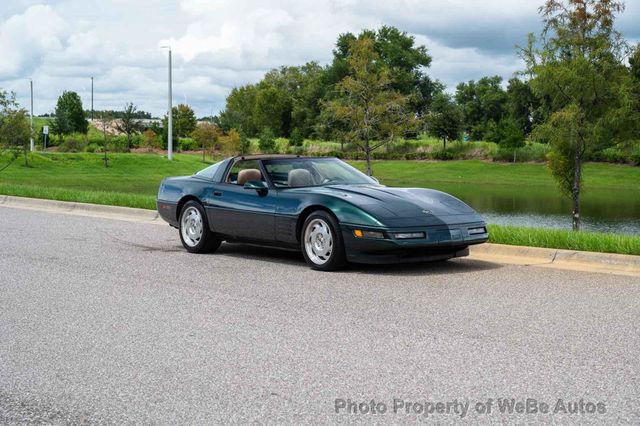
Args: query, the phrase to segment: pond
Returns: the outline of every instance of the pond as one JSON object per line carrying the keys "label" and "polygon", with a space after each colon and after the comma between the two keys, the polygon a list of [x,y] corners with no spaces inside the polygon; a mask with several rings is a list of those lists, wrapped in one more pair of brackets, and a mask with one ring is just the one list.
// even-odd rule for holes
{"label": "pond", "polygon": [[[498,185],[488,186],[482,185],[435,183],[429,187],[449,193],[461,199],[481,213],[489,223],[509,225],[566,229],[571,229],[571,200],[563,195],[555,188],[517,185],[512,186]],[[581,229],[592,231],[640,235],[640,191],[626,192],[618,192],[599,189],[601,190],[584,190],[581,199]]]}

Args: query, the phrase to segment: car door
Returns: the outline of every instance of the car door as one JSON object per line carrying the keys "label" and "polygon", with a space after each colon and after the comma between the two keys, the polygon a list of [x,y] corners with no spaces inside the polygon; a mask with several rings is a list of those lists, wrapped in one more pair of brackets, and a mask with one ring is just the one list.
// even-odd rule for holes
{"label": "car door", "polygon": [[275,210],[275,193],[271,191],[264,193],[260,193],[256,190],[244,188],[244,182],[238,180],[242,175],[244,170],[259,171],[261,180],[265,181],[261,166],[257,160],[238,160],[231,167],[221,184],[216,185],[207,206],[209,219],[215,232],[237,239],[260,241],[274,241],[275,224],[274,220]]}

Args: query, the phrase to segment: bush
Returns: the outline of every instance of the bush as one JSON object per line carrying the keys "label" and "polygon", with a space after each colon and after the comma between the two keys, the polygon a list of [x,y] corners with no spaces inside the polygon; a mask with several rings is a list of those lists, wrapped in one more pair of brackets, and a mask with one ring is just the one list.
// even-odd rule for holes
{"label": "bush", "polygon": [[258,143],[259,148],[262,153],[270,153],[274,152],[276,146],[276,142],[275,137],[273,131],[269,127],[265,127],[262,131],[259,138]]}
{"label": "bush", "polygon": [[494,154],[493,159],[495,161],[499,161],[514,162],[514,150],[515,152],[515,162],[545,162],[550,149],[549,145],[538,143],[530,143],[525,146],[520,148],[511,149],[502,147]]}
{"label": "bush", "polygon": [[617,148],[608,148],[603,150],[592,153],[589,157],[590,161],[606,162],[613,163],[625,163],[633,161],[630,154],[627,154],[621,150]]}
{"label": "bush", "polygon": [[455,159],[455,155],[451,152],[447,151],[439,151],[435,153],[434,152],[433,157],[434,159],[443,160],[451,160]]}
{"label": "bush", "polygon": [[300,147],[304,144],[304,139],[302,133],[298,128],[294,128],[291,133],[289,141],[289,145],[293,147]]}
{"label": "bush", "polygon": [[92,144],[88,144],[85,148],[84,151],[90,153],[98,152],[100,149],[100,147],[96,144],[90,143]]}
{"label": "bush", "polygon": [[[128,142],[126,136],[122,135],[107,137],[107,143],[108,151],[113,152],[129,152],[128,146]],[[103,143],[100,145],[102,146],[105,144]]]}
{"label": "bush", "polygon": [[59,151],[66,152],[82,152],[87,144],[86,141],[78,138],[74,135],[72,135],[67,137],[61,145],[59,145]]}
{"label": "bush", "polygon": [[132,134],[131,144],[131,148],[139,148],[142,144],[143,139],[143,135],[141,134],[134,134],[133,136]]}
{"label": "bush", "polygon": [[276,139],[275,140],[275,145],[273,149],[274,154],[275,153],[285,153],[288,151],[289,147],[289,143],[287,139],[283,138],[278,138]]}
{"label": "bush", "polygon": [[162,149],[162,142],[159,137],[157,133],[150,129],[147,129],[142,135],[141,141],[139,146],[148,150],[149,151],[156,149]]}
{"label": "bush", "polygon": [[202,149],[201,145],[195,140],[191,138],[180,138],[178,142],[178,150],[181,151],[197,151]]}

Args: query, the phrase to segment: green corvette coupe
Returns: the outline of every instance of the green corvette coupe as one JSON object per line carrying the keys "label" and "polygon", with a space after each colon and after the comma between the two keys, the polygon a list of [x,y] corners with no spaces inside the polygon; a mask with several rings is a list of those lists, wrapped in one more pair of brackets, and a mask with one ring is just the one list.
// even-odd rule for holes
{"label": "green corvette coupe", "polygon": [[321,158],[278,155],[255,155],[229,158],[210,166],[191,176],[166,178],[161,183],[156,204],[160,216],[178,231],[185,250],[193,253],[214,252],[223,241],[255,244],[301,250],[307,263],[313,268],[326,271],[340,269],[348,263],[389,263],[443,260],[468,255],[468,245],[487,242],[488,234],[485,222],[473,209],[453,196],[435,190],[418,188],[389,188],[337,158]]}

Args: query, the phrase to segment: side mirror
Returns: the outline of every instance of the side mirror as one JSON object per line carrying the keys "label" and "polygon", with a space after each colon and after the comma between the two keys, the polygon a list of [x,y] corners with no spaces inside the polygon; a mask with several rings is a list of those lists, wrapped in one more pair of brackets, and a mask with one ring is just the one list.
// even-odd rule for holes
{"label": "side mirror", "polygon": [[253,190],[257,191],[260,195],[264,195],[268,192],[268,188],[267,185],[264,181],[254,180],[249,180],[251,181],[247,181],[244,185],[244,189],[247,190]]}

